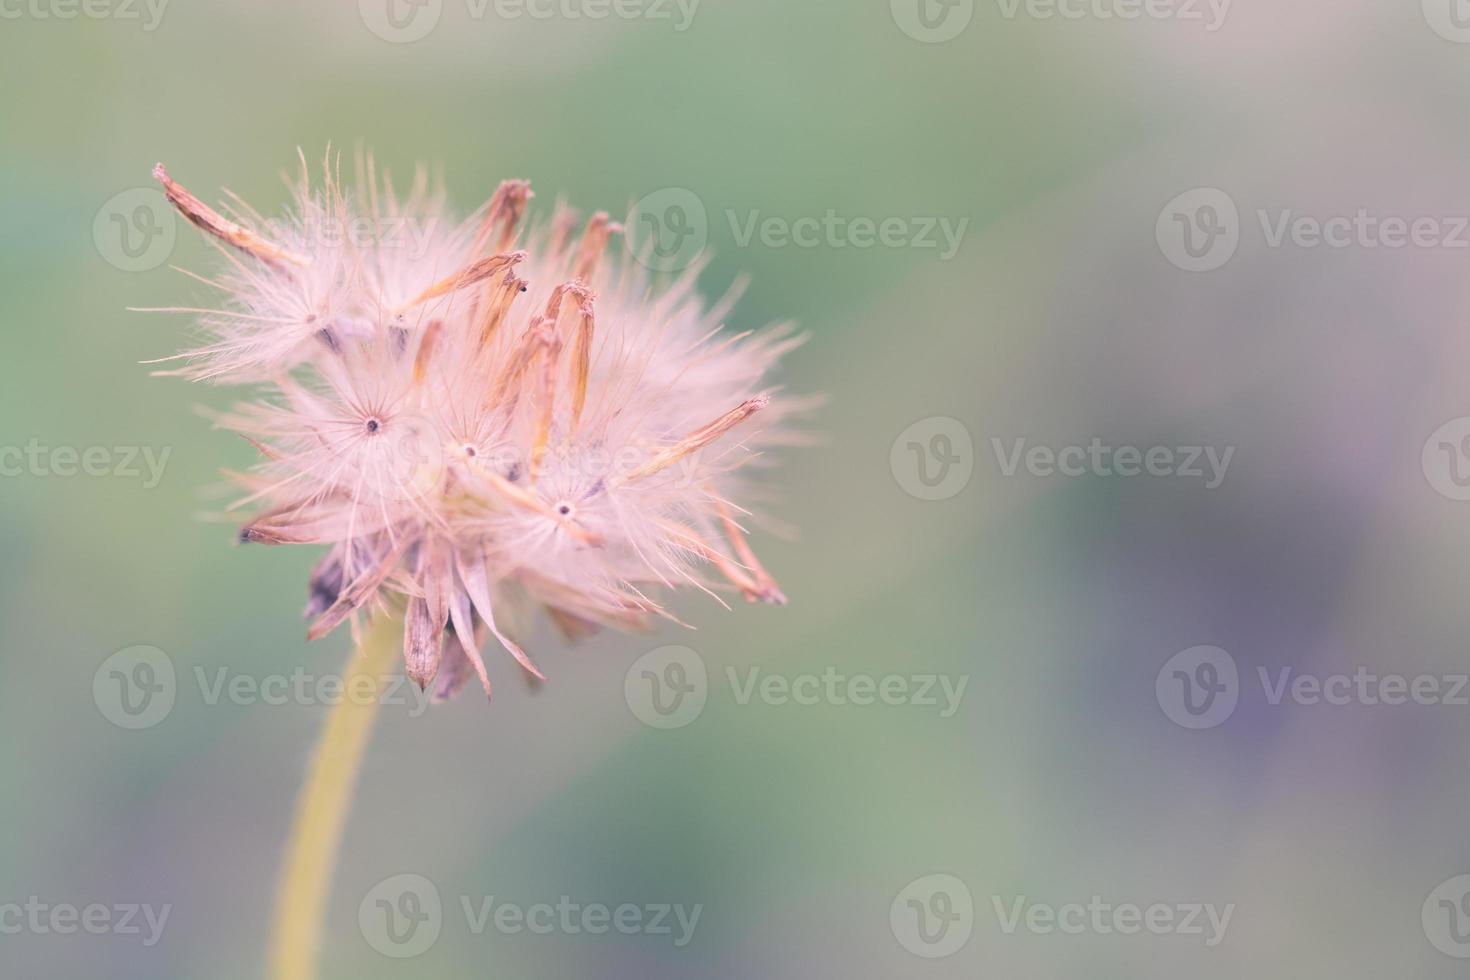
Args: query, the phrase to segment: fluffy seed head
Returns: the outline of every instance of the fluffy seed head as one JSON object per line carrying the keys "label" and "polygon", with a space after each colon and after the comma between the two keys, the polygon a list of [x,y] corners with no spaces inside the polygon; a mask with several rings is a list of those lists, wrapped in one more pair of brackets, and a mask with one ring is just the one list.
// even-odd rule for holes
{"label": "fluffy seed head", "polygon": [[740,593],[747,601],[786,601],[749,547],[743,525],[747,474],[760,449],[790,437],[782,423],[801,405],[773,390],[768,376],[778,358],[800,341],[787,327],[729,335],[720,329],[735,295],[710,309],[694,290],[696,268],[672,282],[652,283],[639,264],[608,246],[619,227],[599,212],[583,225],[563,207],[545,225],[523,227],[531,191],[524,181],[507,181],[478,213],[457,221],[422,172],[401,197],[366,158],[358,162],[357,192],[347,192],[330,161],[314,187],[303,159],[290,214],[269,222],[237,200],[216,212],[156,167],[168,199],[220,249],[224,269],[204,282],[223,295],[211,308],[171,308],[197,315],[205,340],[162,374],[256,387],[260,394],[217,419],[255,445],[262,459],[238,479],[253,516],[239,534],[244,542],[327,546],[311,576],[306,613],[313,639],[373,611],[402,610],[406,672],[442,700],[477,675],[488,695],[491,679],[478,651],[490,635],[530,674],[542,675],[510,636],[539,606],[572,638],[606,626],[637,630],[667,616],[659,594],[679,586]]}

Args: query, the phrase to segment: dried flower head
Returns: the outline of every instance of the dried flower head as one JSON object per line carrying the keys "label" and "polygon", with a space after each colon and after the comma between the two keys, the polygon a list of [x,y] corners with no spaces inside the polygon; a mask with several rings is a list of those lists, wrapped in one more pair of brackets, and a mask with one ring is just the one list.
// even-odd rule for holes
{"label": "dried flower head", "polygon": [[196,278],[224,294],[216,309],[167,309],[199,315],[206,340],[163,374],[258,386],[262,394],[217,419],[252,442],[263,458],[250,472],[234,475],[254,516],[240,533],[243,542],[328,545],[311,576],[306,612],[311,639],[386,607],[403,611],[406,672],[442,701],[476,675],[489,694],[491,680],[478,650],[489,634],[528,672],[543,676],[508,633],[541,606],[570,638],[607,626],[637,630],[671,614],[659,603],[659,590],[681,585],[737,591],[749,601],[786,601],[745,540],[742,475],[760,447],[784,440],[782,421],[800,406],[768,387],[774,361],[800,341],[787,327],[725,336],[720,326],[736,295],[709,309],[694,290],[697,268],[668,283],[652,284],[640,264],[607,248],[620,228],[599,212],[577,232],[577,216],[560,206],[547,224],[524,229],[530,185],[510,180],[468,220],[455,220],[421,171],[405,197],[377,178],[371,158],[358,161],[358,193],[346,192],[330,161],[316,190],[303,160],[293,209],[284,221],[267,221],[235,198],[221,214],[184,189],[160,165],[154,172],[172,203],[218,247],[227,266],[215,279]]}

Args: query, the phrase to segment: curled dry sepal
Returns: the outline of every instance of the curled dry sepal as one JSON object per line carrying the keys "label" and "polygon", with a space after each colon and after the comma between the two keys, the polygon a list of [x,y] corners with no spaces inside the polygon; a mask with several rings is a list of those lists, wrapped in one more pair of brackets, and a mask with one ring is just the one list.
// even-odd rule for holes
{"label": "curled dry sepal", "polygon": [[573,639],[604,626],[638,630],[669,614],[658,593],[682,585],[780,604],[786,598],[752,553],[744,528],[748,465],[762,447],[791,440],[783,421],[803,405],[770,388],[769,371],[800,340],[787,326],[730,335],[720,329],[737,291],[710,308],[695,291],[696,268],[669,282],[654,282],[611,238],[622,230],[601,212],[585,223],[560,206],[547,223],[524,228],[530,185],[509,180],[469,219],[454,219],[422,172],[401,196],[366,157],[357,162],[357,191],[347,191],[330,159],[314,189],[304,160],[287,217],[268,222],[235,198],[221,214],[155,168],[170,201],[217,246],[225,261],[215,277],[193,277],[223,294],[217,303],[165,311],[197,314],[206,340],[162,374],[255,386],[261,394],[217,419],[252,442],[262,457],[252,471],[234,474],[253,517],[240,533],[245,542],[328,545],[311,576],[307,611],[312,639],[366,615],[401,609],[407,673],[442,701],[477,675],[488,695],[492,684],[479,650],[490,634],[529,673],[543,676],[509,635],[539,606]]}

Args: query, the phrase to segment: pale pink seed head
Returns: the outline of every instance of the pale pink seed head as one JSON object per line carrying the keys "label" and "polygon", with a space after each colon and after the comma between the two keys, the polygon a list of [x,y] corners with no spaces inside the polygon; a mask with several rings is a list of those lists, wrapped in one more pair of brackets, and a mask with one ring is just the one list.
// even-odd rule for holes
{"label": "pale pink seed head", "polygon": [[376,609],[403,607],[406,670],[447,699],[475,673],[490,691],[479,646],[491,634],[529,671],[540,674],[504,627],[542,606],[570,637],[606,626],[638,630],[669,614],[659,595],[680,587],[736,592],[749,601],[786,601],[746,541],[747,463],[790,436],[785,423],[803,404],[774,392],[770,375],[778,359],[800,341],[787,327],[730,335],[721,322],[735,296],[712,310],[695,291],[696,268],[672,282],[657,282],[609,241],[620,229],[599,213],[578,230],[574,213],[560,207],[547,223],[524,228],[530,185],[511,180],[476,214],[457,220],[421,173],[401,197],[365,157],[358,165],[358,191],[346,192],[331,165],[318,188],[303,174],[293,185],[295,205],[282,220],[267,221],[238,201],[218,212],[175,183],[161,165],[154,171],[172,202],[219,247],[225,268],[203,281],[223,294],[213,309],[195,311],[207,339],[168,374],[255,387],[261,394],[218,419],[256,445],[262,458],[240,481],[253,516],[241,540],[328,546],[312,575],[307,613],[314,638]]}

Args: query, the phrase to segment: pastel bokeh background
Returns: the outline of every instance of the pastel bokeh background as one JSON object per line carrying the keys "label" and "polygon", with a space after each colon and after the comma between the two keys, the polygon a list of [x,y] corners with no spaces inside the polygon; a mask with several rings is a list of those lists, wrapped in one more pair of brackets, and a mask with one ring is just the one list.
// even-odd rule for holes
{"label": "pastel bokeh background", "polygon": [[[1457,0],[1183,3],[854,0],[630,0],[595,21],[596,0],[482,6],[465,0],[286,2],[0,0],[0,288],[7,343],[1,362],[0,590],[0,974],[128,979],[258,977],[289,811],[325,707],[312,698],[208,697],[217,679],[336,674],[348,651],[343,635],[309,646],[298,618],[311,552],[234,546],[231,527],[202,520],[222,466],[246,466],[251,448],[211,430],[193,407],[226,404],[233,393],[152,377],[139,362],[177,349],[188,322],[124,310],[201,298],[169,264],[207,271],[213,256],[190,227],[135,209],[156,160],[208,200],[225,186],[271,213],[297,151],[365,145],[400,175],[428,160],[466,211],[511,175],[531,178],[541,197],[612,210],[673,187],[699,203],[708,293],[752,276],[732,328],[795,318],[812,336],[785,369],[790,387],[830,397],[812,421],[823,443],[783,458],[777,515],[799,533],[757,542],[793,602],[783,610],[687,599],[678,608],[698,629],[565,645],[544,622],[527,639],[553,680],[533,693],[496,657],[497,702],[383,710],[332,897],[324,977],[1443,977],[1462,976],[1470,939],[1467,743],[1470,712],[1456,678],[1470,669],[1467,310],[1470,12]],[[562,899],[579,905],[701,908],[687,944],[674,934],[475,928],[487,900],[525,908]],[[830,671],[852,678],[938,678],[963,691],[958,705],[789,703],[738,692],[754,670],[789,681]],[[690,647],[707,670],[704,710],[677,730],[651,728],[631,708],[624,681],[639,658],[670,643]],[[105,660],[136,645],[161,650],[175,670],[172,710],[137,731],[109,721]],[[169,906],[162,935],[62,933],[4,909],[34,899],[49,906]],[[427,879],[441,901],[437,939],[408,959],[373,919],[385,880]],[[1209,924],[1124,935],[1090,918],[1064,934],[1045,915],[1103,903],[1232,911],[1218,943]],[[1095,438],[1107,447],[1170,448],[1169,475],[1120,476],[1118,464],[1053,472],[1046,450],[1077,463]],[[829,216],[902,228],[878,244],[851,225],[807,248],[745,228]],[[106,476],[68,475],[61,447],[107,449]],[[1218,481],[1177,472],[1193,446],[1228,458]],[[124,474],[126,447],[167,455],[159,480]],[[965,225],[953,254],[923,230]],[[1346,696],[1311,704],[1313,678]],[[1392,705],[1395,674],[1420,695]]]}

